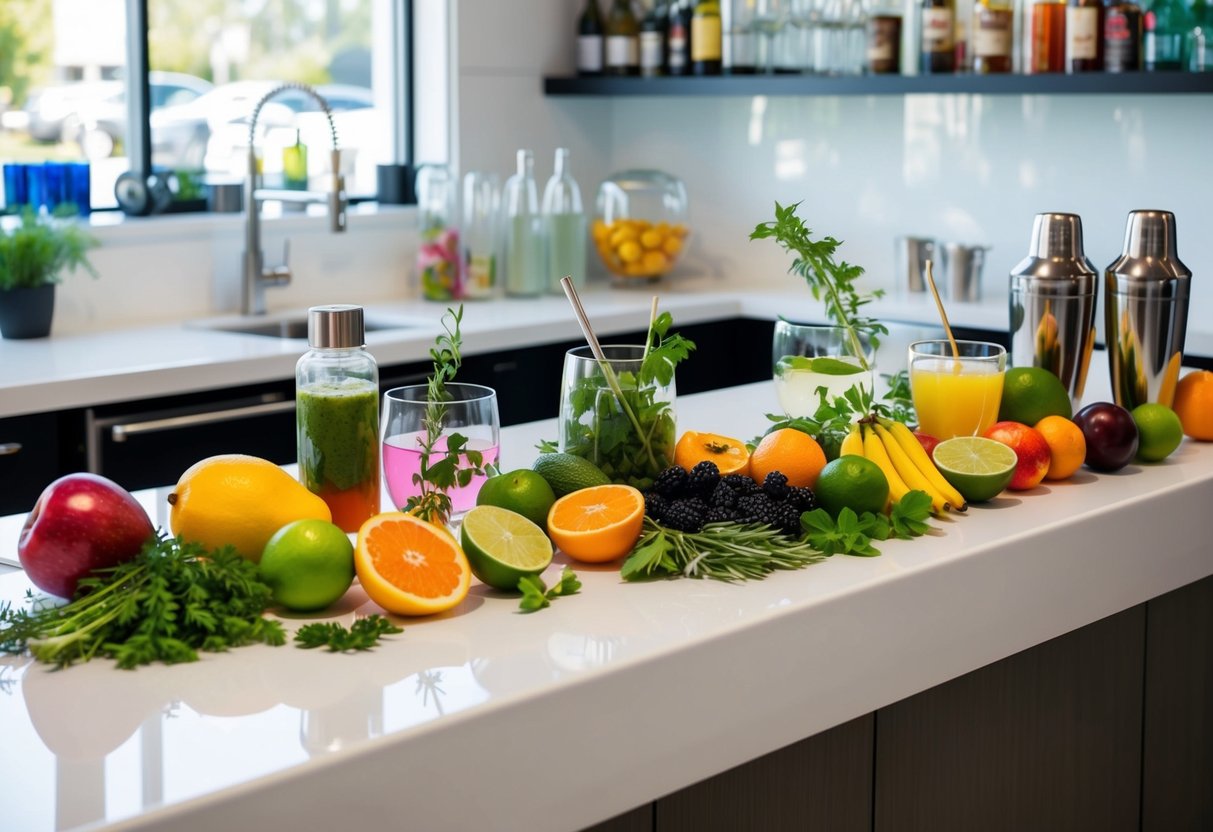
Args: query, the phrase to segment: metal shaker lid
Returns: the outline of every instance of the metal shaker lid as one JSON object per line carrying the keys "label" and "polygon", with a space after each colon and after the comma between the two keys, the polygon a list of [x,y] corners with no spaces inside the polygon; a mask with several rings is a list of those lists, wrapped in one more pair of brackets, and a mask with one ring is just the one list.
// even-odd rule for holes
{"label": "metal shaker lid", "polygon": [[1097,289],[1099,273],[1084,254],[1081,218],[1075,213],[1039,213],[1034,220],[1028,255],[1010,272],[1012,288],[1021,291],[1031,291],[1041,294],[1074,295],[1094,293]]}
{"label": "metal shaker lid", "polygon": [[310,347],[316,349],[349,349],[363,347],[365,343],[364,314],[362,306],[337,304],[311,307],[308,311],[308,342]]}
{"label": "metal shaker lid", "polygon": [[1155,284],[1164,281],[1175,281],[1175,291],[1186,296],[1192,272],[1177,257],[1176,226],[1174,214],[1164,210],[1133,210],[1128,215],[1122,255],[1106,268],[1110,288],[1114,286],[1126,288],[1136,283]]}

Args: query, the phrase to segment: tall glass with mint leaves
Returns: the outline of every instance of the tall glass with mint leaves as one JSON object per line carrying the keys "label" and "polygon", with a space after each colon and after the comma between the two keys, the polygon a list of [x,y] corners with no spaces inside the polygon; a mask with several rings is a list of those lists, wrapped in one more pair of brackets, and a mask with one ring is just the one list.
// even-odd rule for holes
{"label": "tall glass with mint leaves", "polygon": [[643,345],[602,345],[605,363],[599,361],[588,346],[575,348],[566,353],[562,378],[559,423],[559,449],[563,452],[586,458],[595,464],[614,482],[625,483],[641,489],[647,488],[660,471],[672,464],[676,440],[674,364],[661,350],[647,350]]}

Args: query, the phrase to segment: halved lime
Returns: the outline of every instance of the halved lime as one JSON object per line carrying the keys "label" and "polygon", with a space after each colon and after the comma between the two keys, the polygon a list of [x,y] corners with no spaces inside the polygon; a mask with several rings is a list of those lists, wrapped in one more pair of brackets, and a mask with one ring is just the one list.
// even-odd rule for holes
{"label": "halved lime", "polygon": [[934,449],[933,458],[940,472],[965,498],[967,502],[982,502],[997,496],[1010,482],[1014,474],[1018,460],[1015,450],[1000,442],[979,436],[962,436],[940,442]]}
{"label": "halved lime", "polygon": [[485,584],[501,590],[516,590],[522,576],[540,574],[550,563],[553,556],[553,547],[545,532],[538,526],[520,514],[500,507],[484,505],[473,508],[463,518],[461,529],[461,542],[473,573]]}

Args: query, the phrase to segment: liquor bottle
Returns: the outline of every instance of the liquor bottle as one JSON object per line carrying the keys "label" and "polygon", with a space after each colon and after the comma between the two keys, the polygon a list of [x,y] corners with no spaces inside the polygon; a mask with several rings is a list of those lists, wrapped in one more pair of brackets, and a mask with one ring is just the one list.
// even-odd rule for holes
{"label": "liquor bottle", "polygon": [[655,0],[641,22],[639,38],[640,58],[640,72],[642,76],[650,77],[664,74],[666,62],[665,56],[667,31],[668,9],[665,0]]}
{"label": "liquor bottle", "polygon": [[578,289],[584,287],[587,268],[587,222],[578,185],[568,172],[569,152],[567,148],[557,148],[554,171],[545,188],[542,207],[548,251],[547,264],[549,278],[547,288],[550,293],[563,295],[560,279],[568,275]]}
{"label": "liquor bottle", "polygon": [[953,0],[922,0],[920,8],[921,30],[921,72],[925,74],[940,73],[952,73],[955,69],[954,34],[955,18]]}
{"label": "liquor bottle", "polygon": [[977,0],[973,13],[973,71],[978,74],[1008,73],[1012,71],[1012,43],[1014,11],[1011,5],[1001,0]]}
{"label": "liquor bottle", "polygon": [[1108,0],[1105,10],[1104,29],[1104,61],[1105,71],[1114,73],[1136,71],[1142,70],[1142,55],[1141,44],[1143,33],[1142,9],[1131,0]]}
{"label": "liquor bottle", "polygon": [[605,72],[610,75],[639,75],[639,27],[630,4],[630,0],[614,0],[607,22],[605,45]]}
{"label": "liquor bottle", "polygon": [[533,153],[529,150],[517,150],[517,172],[506,181],[504,198],[506,218],[505,241],[505,272],[504,281],[506,294],[513,296],[533,296],[541,294],[547,286],[544,243],[538,193],[533,171]]}
{"label": "liquor bottle", "polygon": [[1052,73],[1065,71],[1065,49],[1066,45],[1065,28],[1067,7],[1064,0],[1040,0],[1031,6],[1030,47],[1027,71],[1031,73]]}
{"label": "liquor bottle", "polygon": [[1103,38],[1104,8],[1101,0],[1069,0],[1066,12],[1066,45],[1065,66],[1068,73],[1102,71],[1104,62]]}
{"label": "liquor bottle", "polygon": [[695,4],[691,19],[690,34],[691,71],[697,75],[719,75],[722,69],[722,26],[719,3],[715,0],[699,0]]}
{"label": "liquor bottle", "polygon": [[670,6],[667,35],[667,70],[670,75],[687,75],[690,71],[690,25],[691,15],[690,0],[673,0]]}
{"label": "liquor bottle", "polygon": [[578,22],[577,63],[577,71],[580,76],[597,76],[603,73],[603,56],[604,42],[603,27],[598,0],[586,0],[586,5]]}
{"label": "liquor bottle", "polygon": [[1184,39],[1191,26],[1187,8],[1182,0],[1151,0],[1146,16],[1146,28],[1144,64],[1147,70],[1158,71],[1172,71],[1182,69],[1184,65],[1183,56]]}
{"label": "liquor bottle", "polygon": [[891,0],[874,0],[867,14],[866,29],[866,71],[870,74],[895,74],[900,73],[902,29],[903,16],[901,3]]}

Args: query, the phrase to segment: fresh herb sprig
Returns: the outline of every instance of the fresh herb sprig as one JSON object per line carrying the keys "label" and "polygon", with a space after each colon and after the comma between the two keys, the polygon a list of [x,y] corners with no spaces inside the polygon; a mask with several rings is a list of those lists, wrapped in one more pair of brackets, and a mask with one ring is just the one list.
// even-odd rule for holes
{"label": "fresh herb sprig", "polygon": [[663,577],[709,578],[729,582],[762,579],[773,571],[799,569],[824,559],[825,555],[801,541],[795,541],[765,525],[724,523],[706,525],[700,532],[690,533],[666,528],[646,517],[641,538],[621,568],[621,578],[632,581]]}
{"label": "fresh herb sprig", "polygon": [[884,402],[888,402],[887,409],[888,417],[900,422],[910,425],[917,424],[916,412],[913,403],[908,370],[902,369],[892,374],[882,374],[888,385],[888,390],[882,398]]}
{"label": "fresh herb sprig", "polygon": [[518,588],[522,595],[520,602],[520,611],[528,613],[548,607],[555,598],[577,594],[582,586],[580,580],[570,568],[566,567],[562,570],[559,580],[550,589],[538,575],[523,576],[519,581]]}
{"label": "fresh herb sprig", "polygon": [[858,515],[851,508],[843,508],[835,520],[821,507],[800,516],[807,543],[825,555],[844,554],[869,557],[880,555],[880,551],[873,545],[873,541],[883,541],[890,538],[907,539],[923,535],[931,528],[927,522],[931,512],[931,499],[925,492],[915,490],[908,493],[893,505],[890,515],[868,512]]}
{"label": "fresh herb sprig", "polygon": [[887,408],[874,400],[871,390],[862,385],[854,385],[843,394],[830,399],[826,387],[818,387],[819,404],[812,417],[791,417],[781,414],[766,414],[766,419],[772,423],[767,432],[783,428],[797,429],[813,437],[821,446],[829,459],[836,458],[842,441],[850,430],[852,423],[868,414],[886,415]]}
{"label": "fresh herb sprig", "polygon": [[[440,321],[444,331],[439,335],[430,351],[434,369],[427,383],[426,409],[423,419],[425,435],[420,444],[420,468],[411,478],[419,493],[410,497],[402,509],[415,514],[423,520],[446,524],[453,509],[449,490],[457,485],[461,487],[467,486],[474,476],[488,473],[481,451],[467,448],[468,438],[458,432],[444,433],[444,424],[450,398],[446,384],[454,379],[461,364],[461,322],[464,308],[460,305],[457,310],[447,309]],[[437,447],[444,442],[443,450]]]}
{"label": "fresh herb sprig", "polygon": [[376,646],[380,638],[385,635],[402,633],[403,629],[377,613],[357,620],[348,629],[337,622],[316,622],[302,626],[296,633],[294,639],[298,648],[310,649],[325,647],[331,652],[367,651]]}
{"label": "fresh herb sprig", "polygon": [[158,661],[168,664],[198,660],[197,651],[217,652],[258,642],[278,646],[286,642],[281,623],[261,617],[271,600],[271,589],[259,579],[256,565],[236,554],[230,547],[209,551],[197,544],[159,535],[149,540],[136,558],[79,580],[76,598],[63,605],[18,609],[7,603],[0,606],[0,652],[19,653],[27,649],[36,660],[63,667],[99,656],[113,658],[120,668],[128,669]]}

